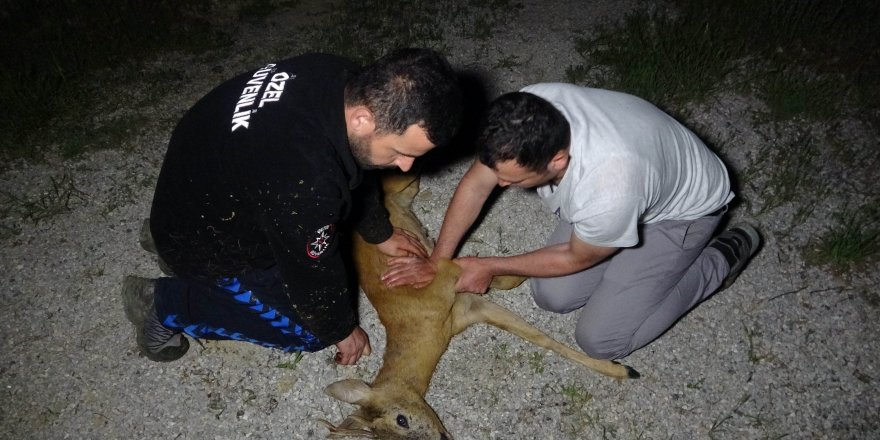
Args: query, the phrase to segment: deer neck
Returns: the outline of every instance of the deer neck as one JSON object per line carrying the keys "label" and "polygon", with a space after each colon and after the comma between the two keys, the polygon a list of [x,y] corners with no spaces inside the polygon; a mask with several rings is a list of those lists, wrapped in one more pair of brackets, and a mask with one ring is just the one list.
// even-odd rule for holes
{"label": "deer neck", "polygon": [[[437,365],[448,346],[449,339],[437,338],[442,332],[438,331],[433,335],[413,327],[411,330],[416,333],[409,333],[406,341],[389,337],[387,342],[382,366],[373,382],[374,386],[381,386],[398,385],[413,389],[423,397],[427,391]],[[423,337],[412,338],[422,332]]]}

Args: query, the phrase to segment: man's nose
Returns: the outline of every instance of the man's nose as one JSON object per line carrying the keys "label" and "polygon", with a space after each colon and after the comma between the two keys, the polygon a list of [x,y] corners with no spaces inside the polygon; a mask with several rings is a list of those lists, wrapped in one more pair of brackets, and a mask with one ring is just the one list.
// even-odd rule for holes
{"label": "man's nose", "polygon": [[406,156],[399,156],[394,162],[401,171],[405,172],[409,171],[412,166],[414,162],[415,158]]}

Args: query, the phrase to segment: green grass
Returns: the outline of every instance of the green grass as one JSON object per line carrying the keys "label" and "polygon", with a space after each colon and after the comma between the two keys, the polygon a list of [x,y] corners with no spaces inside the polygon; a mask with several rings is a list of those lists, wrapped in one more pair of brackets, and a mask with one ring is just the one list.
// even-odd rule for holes
{"label": "green grass", "polygon": [[750,364],[756,365],[769,357],[760,353],[757,345],[756,340],[763,336],[763,335],[758,327],[752,328],[748,327],[745,323],[742,323],[743,329],[748,345],[748,349],[747,353]]}
{"label": "green grass", "polygon": [[427,47],[443,52],[448,51],[448,40],[462,38],[479,41],[486,41],[492,38],[498,28],[505,25],[508,19],[523,7],[516,0],[478,0],[454,1],[402,0],[393,2],[377,0],[342,0],[339,7],[326,25],[317,30],[319,36],[316,40],[317,49],[345,56],[363,63],[371,62],[394,48],[405,47]]}
{"label": "green grass", "polygon": [[687,383],[686,386],[687,388],[695,390],[701,390],[705,382],[705,378],[701,377],[696,381],[691,383]]}
{"label": "green grass", "polygon": [[786,205],[796,205],[800,207],[791,220],[793,226],[800,224],[824,198],[830,192],[832,182],[822,174],[824,144],[809,131],[798,132],[794,137],[768,138],[759,146],[752,157],[749,165],[739,176],[743,183],[748,186],[750,195],[746,201],[754,215],[759,216]]}
{"label": "green grass", "polygon": [[[37,223],[50,218],[70,211],[80,204],[87,202],[87,195],[76,187],[70,174],[66,173],[57,178],[51,177],[48,184],[37,196],[30,198],[21,198],[9,193],[0,193],[0,199],[4,206],[2,212],[5,218],[13,214],[25,220]],[[20,229],[17,225],[1,227],[3,234],[12,233]]]}
{"label": "green grass", "polygon": [[541,374],[545,372],[545,367],[544,354],[541,352],[534,352],[529,355],[528,360],[530,366],[535,374]]}
{"label": "green grass", "polygon": [[520,56],[515,54],[510,54],[500,59],[493,65],[493,69],[504,69],[511,70],[515,68],[519,67],[523,65],[523,61],[520,60]]}
{"label": "green grass", "polygon": [[566,385],[562,387],[562,395],[574,405],[582,406],[593,399],[593,395],[580,385],[572,384],[574,385]]}
{"label": "green grass", "polygon": [[811,248],[807,250],[808,261],[814,264],[822,265],[827,264],[838,270],[844,271],[856,265],[875,260],[880,253],[880,203],[876,203],[857,209],[852,209],[837,213],[834,217],[835,224],[827,228],[825,232],[813,242]]}
{"label": "green grass", "polygon": [[[578,38],[574,48],[584,58],[584,63],[568,67],[568,80],[625,91],[642,97],[676,114],[685,103],[703,101],[721,88],[757,89],[758,94],[773,100],[772,106],[782,110],[775,114],[781,118],[812,111],[825,111],[830,90],[853,90],[860,106],[877,110],[878,85],[874,79],[880,74],[880,54],[876,49],[876,42],[880,40],[880,27],[874,25],[880,16],[880,8],[869,1],[795,0],[745,0],[734,2],[720,2],[709,0],[677,0],[671,2],[673,9],[640,10],[626,17],[623,22],[602,28],[591,38]],[[802,91],[795,87],[796,75],[807,70],[812,75]]]}
{"label": "green grass", "polygon": [[618,26],[601,28],[597,37],[590,39],[580,38],[575,45],[575,49],[585,60],[585,64],[567,68],[567,77],[570,82],[585,82],[594,75],[598,75],[596,86],[624,91],[636,95],[671,111],[690,101],[701,100],[716,90],[721,81],[734,67],[734,61],[742,52],[738,49],[739,43],[718,40],[715,29],[702,20],[693,20],[689,17],[673,18],[660,13],[642,12],[627,16],[624,22]]}
{"label": "green grass", "polygon": [[744,404],[750,400],[751,395],[747,394],[744,394],[731,410],[717,417],[713,422],[709,428],[707,434],[709,438],[714,440],[720,434],[725,433],[729,430],[728,426],[732,421],[735,416],[741,416],[741,409]]}
{"label": "green grass", "polygon": [[794,119],[799,117],[819,122],[831,121],[838,117],[843,109],[841,97],[846,96],[850,89],[845,80],[837,75],[826,74],[822,75],[816,73],[814,69],[795,66],[768,73],[759,80],[757,93],[767,105],[769,112],[769,119],[779,121]]}
{"label": "green grass", "polygon": [[276,368],[295,370],[300,362],[304,356],[303,352],[294,352],[292,360],[288,361],[282,362],[276,365]]}

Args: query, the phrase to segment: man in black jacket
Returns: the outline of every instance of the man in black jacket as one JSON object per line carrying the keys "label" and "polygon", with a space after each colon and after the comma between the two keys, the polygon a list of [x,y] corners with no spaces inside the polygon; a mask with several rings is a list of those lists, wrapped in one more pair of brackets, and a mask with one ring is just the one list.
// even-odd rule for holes
{"label": "man in black jacket", "polygon": [[336,362],[350,366],[370,350],[369,337],[358,325],[355,287],[339,243],[351,227],[389,256],[426,256],[426,251],[413,236],[392,227],[380,198],[376,179],[363,169],[396,167],[407,172],[415,158],[448,141],[459,127],[462,96],[453,70],[439,54],[426,49],[403,49],[390,54],[362,70],[344,58],[315,53],[271,63],[225,82],[207,94],[186,113],[173,132],[154,194],[149,229],[161,262],[175,275],[155,280],[126,276],[122,291],[127,317],[134,323],[139,350],[152,361],[170,361],[182,357],[189,345],[183,333],[196,338],[242,340],[287,351],[317,351],[334,344],[337,348]]}

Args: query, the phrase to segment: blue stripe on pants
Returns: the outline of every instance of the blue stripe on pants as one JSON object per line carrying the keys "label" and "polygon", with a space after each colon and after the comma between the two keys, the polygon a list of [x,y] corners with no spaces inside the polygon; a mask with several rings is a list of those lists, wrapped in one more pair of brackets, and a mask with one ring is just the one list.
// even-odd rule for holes
{"label": "blue stripe on pants", "polygon": [[178,329],[195,338],[239,340],[287,352],[296,351],[316,351],[325,347],[318,338],[298,323],[295,312],[290,308],[277,268],[264,271],[258,271],[239,278],[230,278],[214,282],[199,278],[161,278],[157,281],[156,296],[157,312],[167,327]]}

